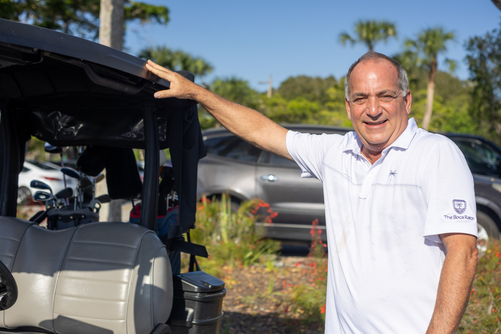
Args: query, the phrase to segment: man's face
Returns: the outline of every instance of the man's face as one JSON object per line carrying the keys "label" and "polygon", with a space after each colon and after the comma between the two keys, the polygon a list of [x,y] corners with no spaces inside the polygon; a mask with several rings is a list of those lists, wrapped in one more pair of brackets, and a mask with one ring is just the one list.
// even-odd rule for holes
{"label": "man's face", "polygon": [[398,74],[396,68],[388,61],[381,58],[376,61],[370,60],[357,64],[350,75],[350,101],[345,100],[348,117],[352,122],[353,127],[361,139],[363,146],[362,153],[379,156],[383,150],[394,142],[406,129],[411,108],[412,97],[409,90],[404,98],[398,84]]}

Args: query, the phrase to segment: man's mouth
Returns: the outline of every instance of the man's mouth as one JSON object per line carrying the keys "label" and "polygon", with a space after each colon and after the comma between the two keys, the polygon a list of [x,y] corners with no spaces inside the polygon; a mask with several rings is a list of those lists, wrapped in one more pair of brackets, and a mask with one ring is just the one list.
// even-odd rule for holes
{"label": "man's mouth", "polygon": [[375,126],[383,124],[387,122],[387,120],[381,120],[383,121],[373,122],[365,121],[364,123],[370,126]]}

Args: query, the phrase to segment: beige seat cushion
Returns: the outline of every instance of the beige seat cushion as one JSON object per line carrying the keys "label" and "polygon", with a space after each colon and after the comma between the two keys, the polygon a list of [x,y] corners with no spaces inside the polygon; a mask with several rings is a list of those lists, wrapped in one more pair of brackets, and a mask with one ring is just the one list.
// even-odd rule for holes
{"label": "beige seat cushion", "polygon": [[53,332],[73,334],[84,333],[149,333],[157,323],[165,323],[170,315],[173,297],[171,267],[166,249],[155,233],[139,225],[120,223],[93,223],[59,231],[47,230],[24,220],[0,216],[0,259],[11,271],[18,285],[19,294],[17,302],[12,308],[0,312],[0,328],[36,327]]}

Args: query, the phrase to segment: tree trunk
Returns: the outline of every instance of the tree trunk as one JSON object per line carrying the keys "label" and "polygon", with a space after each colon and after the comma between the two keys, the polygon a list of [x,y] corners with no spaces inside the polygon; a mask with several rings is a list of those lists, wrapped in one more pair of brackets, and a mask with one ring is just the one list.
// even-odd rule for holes
{"label": "tree trunk", "polygon": [[102,44],[122,51],[124,30],[124,0],[100,0],[100,19],[99,40],[101,45]]}
{"label": "tree trunk", "polygon": [[[120,50],[121,50],[123,45],[124,25],[124,0],[100,0],[100,19],[99,40],[101,44]],[[112,200],[109,204],[108,221],[118,222],[122,222],[121,214],[122,200]]]}
{"label": "tree trunk", "polygon": [[427,87],[427,100],[426,109],[422,124],[422,129],[428,130],[431,121],[433,104],[434,96],[435,80],[437,69],[437,63],[436,58],[433,58],[430,65],[430,73],[428,82]]}

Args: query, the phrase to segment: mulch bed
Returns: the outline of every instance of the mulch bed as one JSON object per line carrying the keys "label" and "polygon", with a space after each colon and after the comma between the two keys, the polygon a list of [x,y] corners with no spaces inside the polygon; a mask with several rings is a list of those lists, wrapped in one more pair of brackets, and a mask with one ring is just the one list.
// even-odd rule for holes
{"label": "mulch bed", "polygon": [[310,278],[301,266],[295,266],[296,263],[304,260],[304,258],[281,258],[278,263],[278,268],[270,269],[262,265],[256,265],[246,268],[237,268],[223,267],[224,279],[226,285],[227,293],[223,301],[223,309],[225,314],[222,320],[220,333],[271,333],[275,334],[288,333],[323,333],[323,324],[305,322],[306,317],[296,314],[291,308],[287,292],[292,286],[302,284],[306,285],[310,284]]}

